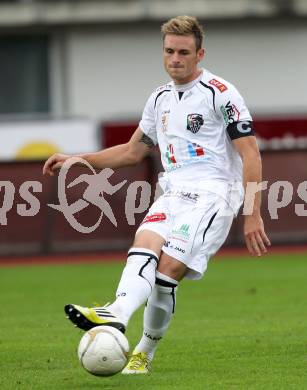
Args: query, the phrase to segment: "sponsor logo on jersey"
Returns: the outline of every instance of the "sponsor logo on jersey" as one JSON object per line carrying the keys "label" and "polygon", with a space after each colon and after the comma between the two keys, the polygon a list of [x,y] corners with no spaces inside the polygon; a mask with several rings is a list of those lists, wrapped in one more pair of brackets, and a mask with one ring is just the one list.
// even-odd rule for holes
{"label": "sponsor logo on jersey", "polygon": [[187,130],[188,130],[195,134],[196,133],[200,130],[201,126],[204,124],[204,120],[202,115],[201,114],[193,113],[187,115]]}
{"label": "sponsor logo on jersey", "polygon": [[142,224],[144,223],[155,222],[159,222],[165,220],[166,220],[166,214],[164,213],[156,213],[146,216],[142,222]]}
{"label": "sponsor logo on jersey", "polygon": [[174,154],[174,148],[172,144],[169,144],[167,147],[166,156],[168,164],[175,164],[177,162]]}
{"label": "sponsor logo on jersey", "polygon": [[165,84],[161,86],[160,86],[157,88],[156,88],[155,92],[159,92],[165,89],[171,88],[171,84]]}
{"label": "sponsor logo on jersey", "polygon": [[224,121],[227,126],[229,123],[228,119],[227,112],[224,106],[222,106],[224,105],[220,106],[220,110],[223,116]]}
{"label": "sponsor logo on jersey", "polygon": [[170,110],[167,110],[162,112],[161,123],[161,129],[162,133],[163,133],[167,132],[168,126],[168,116],[170,112]]}
{"label": "sponsor logo on jersey", "polygon": [[222,93],[228,89],[226,85],[215,79],[213,79],[209,81],[209,85],[210,84],[214,86]]}
{"label": "sponsor logo on jersey", "polygon": [[239,121],[240,116],[240,112],[235,105],[230,103],[232,102],[228,101],[225,107],[226,109],[227,114],[229,122],[229,123],[233,123],[235,121]]}
{"label": "sponsor logo on jersey", "polygon": [[222,113],[226,125],[239,121],[240,117],[240,112],[234,103],[233,105],[229,100],[226,105],[226,106],[221,105],[220,109]]}
{"label": "sponsor logo on jersey", "polygon": [[203,156],[205,153],[204,148],[199,145],[195,143],[188,143],[188,152],[190,157]]}

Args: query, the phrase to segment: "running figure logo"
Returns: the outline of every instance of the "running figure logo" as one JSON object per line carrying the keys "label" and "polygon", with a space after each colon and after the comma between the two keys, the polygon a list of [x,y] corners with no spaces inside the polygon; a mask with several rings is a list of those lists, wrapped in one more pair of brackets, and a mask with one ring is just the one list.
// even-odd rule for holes
{"label": "running figure logo", "polygon": [[[110,205],[104,198],[103,194],[113,195],[115,193],[126,184],[127,180],[125,180],[113,186],[108,180],[114,172],[111,168],[106,168],[97,174],[91,165],[83,159],[78,157],[74,157],[65,161],[59,173],[58,182],[58,193],[59,203],[58,205],[48,204],[48,206],[63,213],[64,216],[71,226],[77,231],[83,233],[91,233],[99,226],[104,214],[114,226],[117,226],[117,222]],[[89,206],[91,204],[97,206],[101,211],[99,218],[93,226],[89,227],[84,226],[78,222],[74,215]],[[69,205],[67,199],[66,192],[66,188],[71,188],[83,182],[87,183],[87,187],[83,195],[83,199],[79,199],[73,203]],[[66,177],[69,169],[75,164],[81,164],[88,167],[93,174],[82,174],[66,186]]]}

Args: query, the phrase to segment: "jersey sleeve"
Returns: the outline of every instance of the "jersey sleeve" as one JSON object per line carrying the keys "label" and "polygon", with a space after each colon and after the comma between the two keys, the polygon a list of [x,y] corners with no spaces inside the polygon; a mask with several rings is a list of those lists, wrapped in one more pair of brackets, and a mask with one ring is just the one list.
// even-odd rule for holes
{"label": "jersey sleeve", "polygon": [[254,135],[253,125],[252,118],[243,98],[235,87],[229,83],[228,83],[223,90],[223,92],[217,91],[217,109],[218,113],[223,121],[227,132],[231,140],[247,136]]}
{"label": "jersey sleeve", "polygon": [[151,138],[151,139],[156,146],[158,142],[157,137],[156,127],[155,114],[154,103],[155,105],[155,94],[153,93],[148,99],[144,108],[141,120],[139,123],[140,128],[144,134]]}

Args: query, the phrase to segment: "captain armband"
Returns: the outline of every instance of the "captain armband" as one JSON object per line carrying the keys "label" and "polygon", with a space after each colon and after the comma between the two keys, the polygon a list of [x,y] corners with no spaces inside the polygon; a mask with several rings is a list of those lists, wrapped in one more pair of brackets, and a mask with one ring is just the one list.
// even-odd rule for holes
{"label": "captain armband", "polygon": [[230,123],[227,127],[227,131],[231,140],[237,139],[243,137],[250,136],[254,135],[253,125],[253,121],[238,121],[240,122],[236,122]]}

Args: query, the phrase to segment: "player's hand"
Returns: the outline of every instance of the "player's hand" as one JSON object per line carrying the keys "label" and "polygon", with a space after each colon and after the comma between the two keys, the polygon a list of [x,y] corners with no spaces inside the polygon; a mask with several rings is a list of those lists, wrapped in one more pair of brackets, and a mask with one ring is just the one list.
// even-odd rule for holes
{"label": "player's hand", "polygon": [[54,172],[62,167],[63,163],[69,158],[71,157],[70,155],[60,154],[61,153],[57,153],[55,154],[54,154],[50,157],[48,159],[45,163],[43,169],[43,174],[46,175],[54,176]]}
{"label": "player's hand", "polygon": [[260,256],[267,253],[267,247],[271,245],[270,241],[266,234],[264,230],[264,226],[263,221],[260,215],[246,215],[244,225],[244,233],[246,245],[250,254],[253,256]]}

